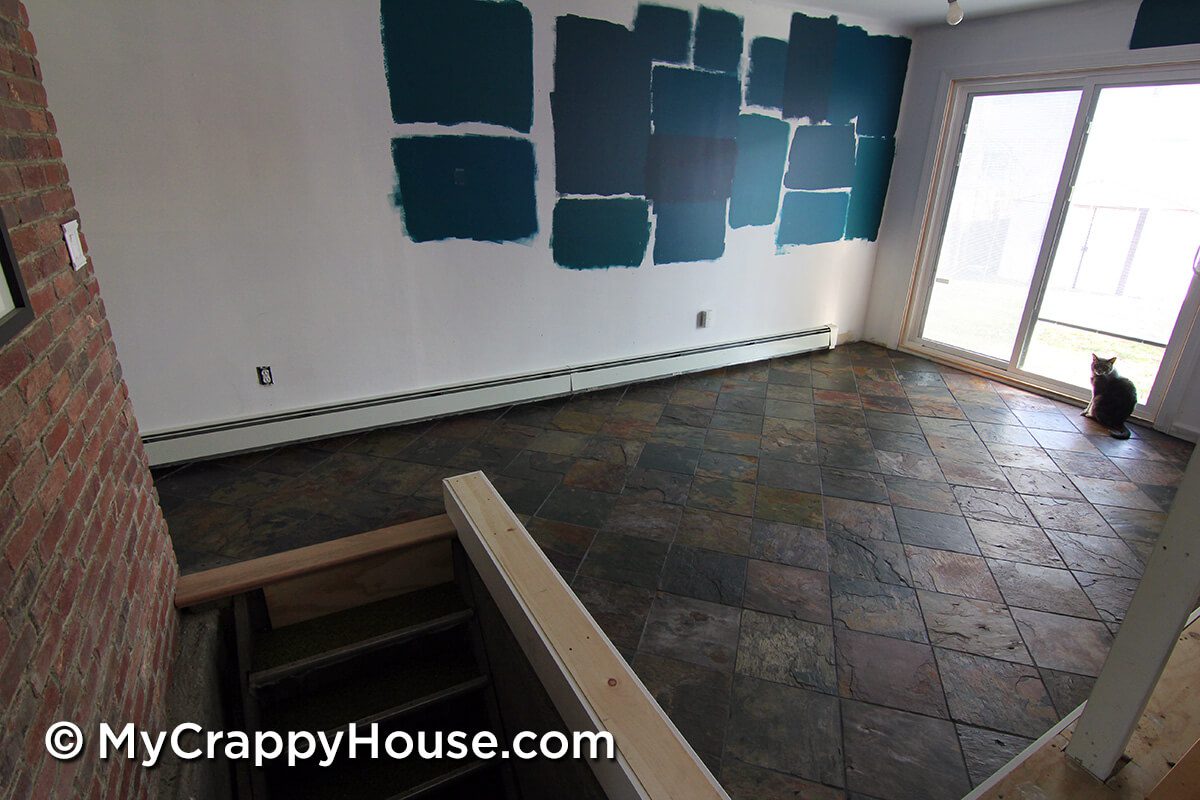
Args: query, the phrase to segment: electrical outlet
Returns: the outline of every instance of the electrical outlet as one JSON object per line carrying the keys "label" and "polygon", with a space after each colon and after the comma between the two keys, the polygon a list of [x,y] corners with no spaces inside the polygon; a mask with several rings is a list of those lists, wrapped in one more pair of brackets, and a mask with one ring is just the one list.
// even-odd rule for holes
{"label": "electrical outlet", "polygon": [[261,386],[269,386],[273,385],[273,379],[272,368],[269,366],[258,366],[256,369],[258,381]]}
{"label": "electrical outlet", "polygon": [[712,310],[700,310],[696,316],[696,327],[699,329],[708,328],[711,323]]}

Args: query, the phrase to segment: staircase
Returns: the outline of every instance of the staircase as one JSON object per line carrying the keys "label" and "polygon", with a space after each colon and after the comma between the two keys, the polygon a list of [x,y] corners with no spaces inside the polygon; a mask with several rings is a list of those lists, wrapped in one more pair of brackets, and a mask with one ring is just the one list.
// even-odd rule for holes
{"label": "staircase", "polygon": [[[493,732],[504,742],[497,703],[473,608],[463,587],[456,583],[447,583],[277,628],[272,627],[261,592],[251,592],[234,599],[244,727],[249,730],[332,732],[378,723],[380,746],[389,732],[403,730],[416,740],[418,732]],[[357,759],[347,758],[348,743],[343,741],[338,758],[330,767],[317,767],[318,756],[292,769],[283,760],[260,770],[248,766],[239,777],[242,797],[329,800],[441,800],[492,797],[514,800],[519,796],[509,766],[501,760],[453,759],[427,760],[414,753],[409,759],[369,758],[361,747]]]}

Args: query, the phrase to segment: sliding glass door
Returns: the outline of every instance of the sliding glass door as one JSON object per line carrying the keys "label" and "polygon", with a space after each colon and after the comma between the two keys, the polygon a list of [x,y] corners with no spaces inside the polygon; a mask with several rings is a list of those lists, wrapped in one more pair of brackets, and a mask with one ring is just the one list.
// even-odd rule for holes
{"label": "sliding glass door", "polygon": [[1081,76],[960,86],[952,93],[950,132],[943,154],[906,339],[910,347],[932,351],[1071,396],[1088,396],[1091,354],[1117,357],[1118,370],[1138,384],[1142,416],[1153,418],[1196,312],[1195,268],[1200,244],[1200,76],[1154,74]]}

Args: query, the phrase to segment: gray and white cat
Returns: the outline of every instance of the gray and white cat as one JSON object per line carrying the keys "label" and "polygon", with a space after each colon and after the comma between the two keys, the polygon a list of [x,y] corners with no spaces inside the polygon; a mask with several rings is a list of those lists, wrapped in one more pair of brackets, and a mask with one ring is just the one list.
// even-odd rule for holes
{"label": "gray and white cat", "polygon": [[1132,381],[1119,375],[1114,368],[1116,357],[1103,359],[1092,353],[1092,381],[1093,397],[1081,415],[1110,428],[1110,435],[1118,439],[1128,439],[1132,435],[1125,423],[1132,413],[1137,403],[1137,390]]}

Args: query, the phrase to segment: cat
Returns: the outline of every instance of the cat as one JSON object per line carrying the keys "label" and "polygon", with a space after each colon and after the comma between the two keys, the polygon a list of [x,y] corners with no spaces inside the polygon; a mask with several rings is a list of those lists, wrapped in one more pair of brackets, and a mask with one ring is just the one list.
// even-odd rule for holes
{"label": "cat", "polygon": [[1116,357],[1103,359],[1092,353],[1092,381],[1093,397],[1081,415],[1110,428],[1110,435],[1118,439],[1130,439],[1131,433],[1125,423],[1131,415],[1137,403],[1137,390],[1132,381],[1119,375],[1114,368]]}

